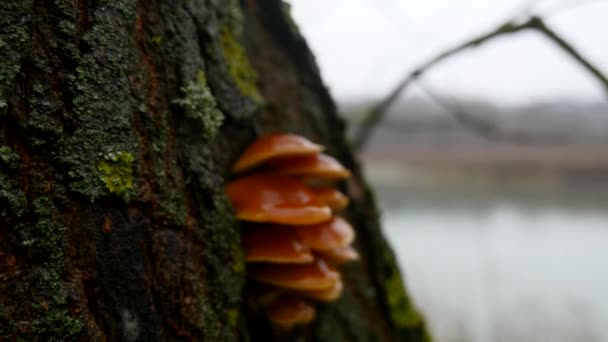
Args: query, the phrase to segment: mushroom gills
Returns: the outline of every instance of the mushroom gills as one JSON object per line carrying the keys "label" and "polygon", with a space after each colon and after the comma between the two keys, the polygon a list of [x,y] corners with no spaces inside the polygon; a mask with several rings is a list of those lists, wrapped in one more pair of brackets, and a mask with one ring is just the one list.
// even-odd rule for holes
{"label": "mushroom gills", "polygon": [[343,209],[347,207],[349,203],[349,199],[346,195],[339,191],[333,188],[329,187],[320,187],[316,188],[312,188],[312,191],[327,205],[333,210],[339,210]]}
{"label": "mushroom gills", "polygon": [[337,300],[341,295],[343,291],[343,283],[341,279],[338,279],[332,286],[326,289],[316,290],[297,290],[296,293],[306,298],[326,302],[331,302]]}
{"label": "mushroom gills", "polygon": [[248,267],[248,276],[259,282],[289,289],[310,290],[321,290],[329,288],[340,278],[340,273],[321,259],[316,259],[313,263],[307,264],[253,264]]}
{"label": "mushroom gills", "polygon": [[351,225],[347,221],[340,217],[334,216],[331,220],[314,225],[300,226],[296,226],[292,227],[301,241],[307,246],[314,250],[323,251],[347,246],[355,240],[355,232]]}
{"label": "mushroom gills", "polygon": [[327,262],[334,265],[338,265],[359,260],[360,257],[357,251],[351,246],[346,246],[344,247],[338,248],[330,250],[318,252]]}
{"label": "mushroom gills", "polygon": [[237,216],[241,220],[257,222],[269,222],[298,225],[314,224],[329,220],[331,216],[331,209],[327,204],[301,181],[281,175],[272,173],[258,173],[240,178],[228,184],[226,190],[228,196],[236,210]]}
{"label": "mushroom gills", "polygon": [[295,232],[289,229],[284,229],[278,226],[270,225],[262,226],[246,227],[243,231],[243,235],[242,242],[245,253],[245,262],[252,262],[292,263],[294,264],[305,263],[310,263],[314,261],[314,258],[309,247],[302,243]]}
{"label": "mushroom gills", "polygon": [[298,325],[302,325],[307,324],[314,320],[316,314],[315,309],[311,303],[299,297],[285,294],[277,297],[269,304],[264,309],[270,321],[275,325],[284,329],[288,329]]}
{"label": "mushroom gills", "polygon": [[341,180],[351,177],[351,172],[347,169],[334,158],[325,154],[320,153],[318,154],[281,157],[272,159],[268,161],[268,167],[274,171],[285,175],[307,178],[331,180]]}

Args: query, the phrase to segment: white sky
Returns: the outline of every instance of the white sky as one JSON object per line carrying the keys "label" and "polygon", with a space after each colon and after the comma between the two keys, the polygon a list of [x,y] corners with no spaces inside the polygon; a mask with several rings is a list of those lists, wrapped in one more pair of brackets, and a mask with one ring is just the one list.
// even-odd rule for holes
{"label": "white sky", "polygon": [[[386,93],[408,71],[437,53],[482,32],[487,31],[507,19],[525,13],[527,8],[547,18],[547,24],[569,41],[586,57],[602,69],[603,73],[608,73],[608,0],[367,0],[288,0],[292,5],[292,14],[316,56],[325,81],[334,96],[339,100],[356,97],[379,97]],[[480,98],[503,104],[525,104],[536,101],[569,99],[588,100],[605,100],[605,94],[600,85],[551,42],[533,31],[507,36],[460,54],[435,67],[422,80],[440,94]]]}

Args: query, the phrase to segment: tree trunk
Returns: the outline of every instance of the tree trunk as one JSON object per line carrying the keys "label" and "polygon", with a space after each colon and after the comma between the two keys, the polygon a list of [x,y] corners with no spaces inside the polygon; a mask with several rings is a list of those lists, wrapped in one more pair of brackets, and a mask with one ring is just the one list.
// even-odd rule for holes
{"label": "tree trunk", "polygon": [[[70,340],[107,341],[203,340],[207,341],[289,339],[331,341],[428,340],[423,321],[407,298],[395,259],[381,233],[373,198],[344,139],[344,125],[320,79],[314,59],[289,16],[287,5],[277,0],[222,1],[216,0],[10,0],[0,3],[0,340],[47,341]],[[344,268],[346,291],[338,302],[318,306],[319,312],[314,324],[278,335],[260,314],[251,309],[242,295],[247,278],[240,243],[240,226],[223,191],[229,167],[244,147],[260,135],[275,131],[296,132],[326,145],[329,151],[354,172],[355,177],[341,187],[353,199],[346,216],[356,227],[362,260]]]}

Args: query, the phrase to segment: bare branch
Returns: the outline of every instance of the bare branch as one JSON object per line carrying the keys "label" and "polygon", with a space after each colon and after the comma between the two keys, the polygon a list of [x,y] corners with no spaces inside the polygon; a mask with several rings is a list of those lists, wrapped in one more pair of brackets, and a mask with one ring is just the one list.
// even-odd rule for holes
{"label": "bare branch", "polygon": [[588,61],[567,42],[553,31],[547,27],[541,18],[533,16],[527,20],[519,23],[513,21],[509,21],[501,25],[495,29],[465,42],[443,52],[409,72],[406,75],[389,94],[372,108],[362,122],[355,134],[353,144],[356,149],[361,149],[367,142],[374,128],[382,119],[390,107],[397,99],[402,92],[414,81],[420,77],[430,68],[448,58],[464,50],[478,46],[499,36],[516,33],[524,30],[533,29],[538,31],[555,43],[580,64],[596,79],[602,84],[608,93],[608,78],[596,67]]}
{"label": "bare branch", "polygon": [[419,80],[417,80],[416,84],[428,97],[436,103],[456,121],[462,127],[473,132],[486,139],[495,140],[499,138],[499,134],[496,126],[490,122],[485,120],[482,120],[449,103],[446,99],[436,94],[432,91]]}
{"label": "bare branch", "polygon": [[520,144],[552,144],[556,142],[555,138],[535,136],[522,132],[509,132],[501,130],[497,124],[489,119],[482,119],[464,110],[462,106],[458,106],[454,101],[449,101],[444,97],[437,94],[419,80],[417,80],[416,85],[432,100],[440,106],[463,128],[474,133],[483,138],[492,141],[506,142]]}
{"label": "bare branch", "polygon": [[556,33],[548,27],[546,25],[540,17],[532,17],[530,21],[535,29],[544,34],[548,38],[555,43],[581,65],[601,83],[608,93],[608,78],[596,67],[587,60],[567,42]]}

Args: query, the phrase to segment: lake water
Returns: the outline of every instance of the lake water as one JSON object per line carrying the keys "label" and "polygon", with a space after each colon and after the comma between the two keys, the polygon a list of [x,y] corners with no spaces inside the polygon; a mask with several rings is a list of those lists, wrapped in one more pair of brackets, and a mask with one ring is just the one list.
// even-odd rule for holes
{"label": "lake water", "polygon": [[608,183],[576,184],[540,179],[520,181],[501,179],[480,180],[476,177],[466,180],[432,176],[411,176],[404,170],[392,168],[389,177],[382,170],[368,169],[369,178],[376,188],[379,204],[382,208],[385,233],[396,253],[403,270],[408,288],[418,306],[425,315],[434,339],[439,342],[467,341],[478,342],[506,341],[513,342],[608,341],[608,196]]}

